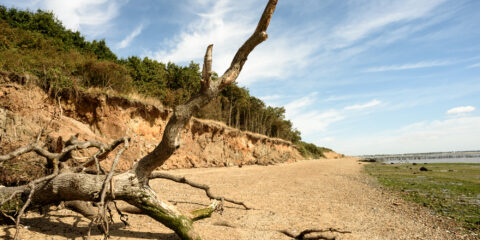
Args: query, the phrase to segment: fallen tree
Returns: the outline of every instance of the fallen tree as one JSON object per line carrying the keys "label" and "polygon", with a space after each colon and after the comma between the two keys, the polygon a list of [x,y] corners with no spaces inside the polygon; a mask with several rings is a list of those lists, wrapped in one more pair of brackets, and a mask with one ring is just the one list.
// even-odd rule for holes
{"label": "fallen tree", "polygon": [[[249,55],[257,45],[266,40],[268,36],[266,32],[271,18],[276,8],[277,0],[269,0],[254,32],[238,50],[232,61],[230,66],[222,76],[212,80],[212,53],[213,45],[207,46],[203,67],[200,93],[183,104],[176,107],[166,127],[161,141],[152,152],[145,156],[126,172],[115,174],[115,170],[120,156],[128,146],[129,141],[128,137],[121,138],[108,145],[95,141],[78,141],[75,136],[68,140],[63,148],[56,153],[48,151],[40,141],[41,133],[35,142],[0,157],[0,162],[32,152],[46,158],[53,171],[50,175],[37,179],[25,185],[12,187],[0,187],[0,212],[17,224],[17,230],[14,238],[18,237],[20,222],[23,213],[35,206],[42,206],[65,202],[67,206],[81,213],[92,220],[91,225],[99,224],[107,238],[110,224],[107,214],[108,203],[117,200],[122,200],[140,209],[142,213],[146,214],[174,231],[182,239],[202,239],[192,226],[194,221],[207,217],[220,207],[223,201],[228,201],[249,208],[243,203],[211,194],[207,186],[162,173],[153,172],[159,167],[181,146],[180,139],[181,132],[194,113],[214,99],[220,92],[224,88],[235,81],[239,75]],[[180,212],[176,207],[161,199],[148,185],[151,178],[164,178],[185,183],[204,190],[213,201],[208,207],[187,213]],[[72,152],[93,147],[98,150],[83,165],[72,168],[65,163],[72,159]],[[116,151],[114,160],[110,170],[105,175],[98,165],[112,151]],[[89,202],[96,203],[97,212],[95,215]]]}

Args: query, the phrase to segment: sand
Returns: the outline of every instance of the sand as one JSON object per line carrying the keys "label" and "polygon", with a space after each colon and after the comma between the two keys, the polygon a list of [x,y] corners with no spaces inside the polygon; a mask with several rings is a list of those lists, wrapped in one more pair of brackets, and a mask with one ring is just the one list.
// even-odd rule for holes
{"label": "sand", "polygon": [[[194,225],[204,239],[291,239],[278,231],[285,230],[300,232],[310,228],[326,229],[331,228],[352,232],[341,234],[324,234],[339,239],[465,239],[460,230],[447,219],[433,215],[429,210],[414,204],[405,202],[394,193],[384,190],[369,176],[363,172],[363,165],[351,158],[315,160],[269,166],[252,166],[221,168],[187,169],[169,171],[173,174],[184,175],[193,180],[209,184],[215,193],[245,202],[256,209],[246,211],[239,207],[227,204],[222,215],[215,213],[211,218],[198,221]],[[25,226],[21,232],[21,239],[82,239],[87,232],[89,221],[75,213],[65,209],[52,211],[46,216],[42,216],[37,213],[29,213],[22,222]],[[146,216],[129,214],[130,227],[124,227],[115,215],[116,223],[112,226],[111,239],[178,239],[172,231]],[[177,204],[179,208],[186,211],[207,205],[209,201],[201,190],[191,188],[187,186],[162,180],[153,180],[151,185],[163,199],[167,199]],[[11,238],[15,230],[11,227],[0,226],[0,238]],[[95,228],[91,239],[101,239],[99,232]]]}

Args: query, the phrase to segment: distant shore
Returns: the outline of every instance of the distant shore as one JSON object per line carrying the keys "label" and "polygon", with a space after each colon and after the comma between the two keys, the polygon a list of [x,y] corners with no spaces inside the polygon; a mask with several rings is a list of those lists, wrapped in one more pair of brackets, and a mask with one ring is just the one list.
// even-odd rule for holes
{"label": "distant shore", "polygon": [[368,155],[358,156],[365,161],[372,162],[397,163],[407,162],[428,163],[456,163],[460,162],[465,163],[480,163],[480,151],[455,151],[451,152],[440,152],[418,153],[396,154],[388,154]]}

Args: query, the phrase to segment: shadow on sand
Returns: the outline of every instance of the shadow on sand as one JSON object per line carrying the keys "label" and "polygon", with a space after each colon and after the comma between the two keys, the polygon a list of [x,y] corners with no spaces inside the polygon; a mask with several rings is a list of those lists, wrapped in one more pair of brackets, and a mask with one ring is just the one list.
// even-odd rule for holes
{"label": "shadow on sand", "polygon": [[[79,223],[86,220],[79,216],[71,215],[49,215],[56,218],[53,220],[48,217],[43,217],[27,218],[22,220],[22,225],[27,226],[30,231],[45,234],[53,237],[57,236],[69,239],[84,239],[88,232],[88,226],[78,226]],[[154,239],[167,240],[179,240],[175,233],[154,233],[142,231],[137,231],[130,229],[132,227],[125,227],[123,223],[113,223],[110,227],[110,237],[125,238]],[[13,237],[15,225],[5,229],[1,237],[7,239],[12,239]],[[99,239],[102,235],[100,231],[96,227],[92,227],[91,234],[91,239]],[[63,218],[73,218],[76,220],[73,224],[62,221]],[[13,231],[7,231],[7,229],[12,229]]]}

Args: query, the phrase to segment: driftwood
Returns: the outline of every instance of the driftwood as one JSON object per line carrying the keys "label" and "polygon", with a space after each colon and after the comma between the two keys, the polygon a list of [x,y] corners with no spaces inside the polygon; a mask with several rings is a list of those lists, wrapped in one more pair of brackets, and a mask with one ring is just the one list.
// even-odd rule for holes
{"label": "driftwood", "polygon": [[340,230],[333,228],[329,228],[325,229],[308,229],[304,230],[298,234],[296,234],[292,232],[287,230],[282,230],[278,232],[280,232],[287,236],[297,240],[321,240],[319,239],[326,240],[334,240],[337,238],[333,237],[330,237],[322,235],[315,236],[309,237],[306,235],[317,233],[322,233],[326,232],[337,233],[345,234],[346,233],[351,233],[350,231],[346,231]]}
{"label": "driftwood", "polygon": [[[216,196],[209,192],[209,188],[204,189],[213,201],[208,207],[188,213],[181,213],[176,207],[160,198],[150,187],[148,183],[151,177],[159,176],[151,173],[163,164],[181,146],[179,141],[182,130],[194,113],[214,99],[220,92],[224,88],[236,80],[240,73],[249,55],[256,46],[267,39],[266,31],[277,4],[277,0],[269,0],[265,9],[254,32],[238,50],[232,61],[230,66],[222,76],[216,79],[212,79],[212,54],[213,44],[207,47],[203,68],[200,93],[183,104],[176,107],[166,127],[161,141],[152,152],[145,156],[129,170],[115,175],[115,167],[121,153],[128,145],[128,138],[122,138],[108,145],[94,141],[80,142],[73,137],[59,153],[53,153],[48,151],[37,141],[0,157],[0,162],[17,157],[28,152],[34,152],[48,159],[53,167],[53,173],[43,178],[35,180],[26,185],[13,187],[0,187],[0,200],[2,213],[10,216],[12,212],[16,214],[17,231],[15,237],[17,239],[20,222],[23,212],[33,206],[51,205],[64,201],[72,208],[81,205],[75,203],[90,202],[97,202],[98,212],[94,215],[88,211],[83,212],[92,219],[92,225],[97,222],[104,231],[105,237],[108,237],[109,221],[106,216],[107,201],[122,200],[138,208],[143,212],[172,230],[182,239],[202,239],[192,226],[194,221],[210,216],[222,203],[216,199],[242,204],[242,203]],[[86,148],[98,148],[97,152],[82,166],[72,169],[61,164],[71,158],[72,151]],[[118,151],[108,175],[102,174],[97,164],[112,151],[123,144],[123,148]],[[94,163],[97,167],[96,174],[89,174],[85,169]],[[18,206],[22,209],[17,212]]]}

